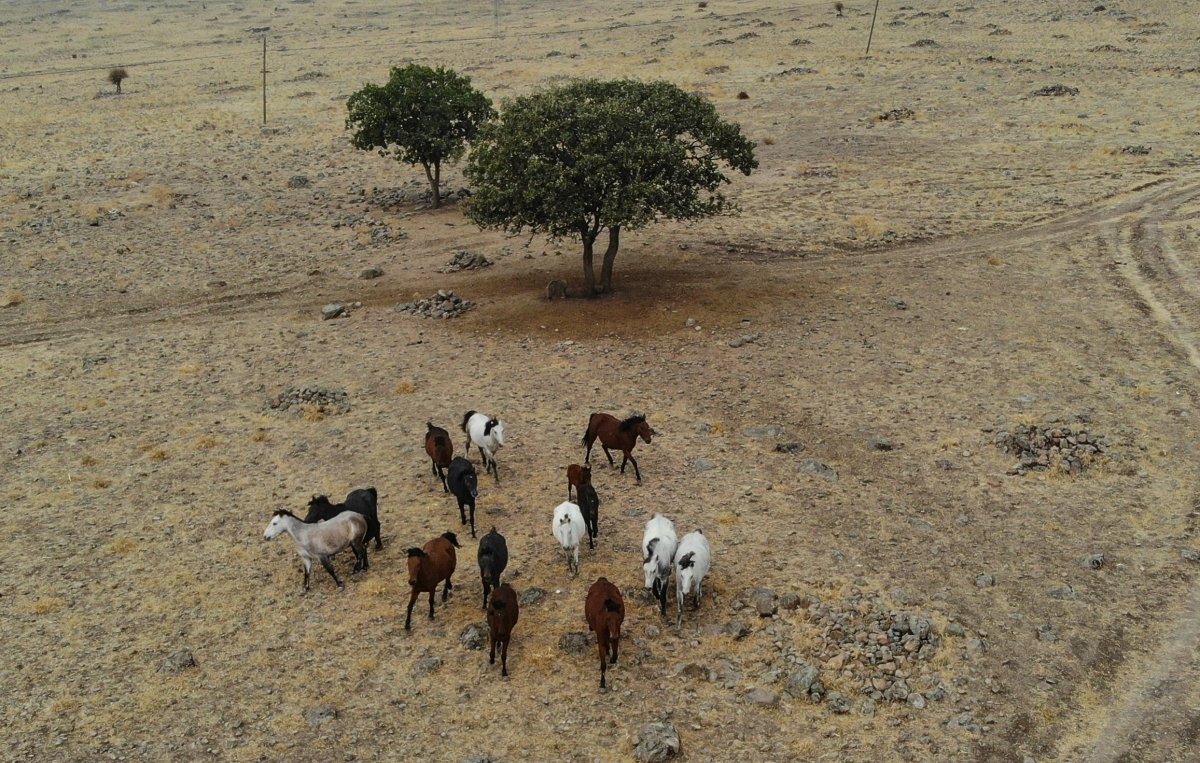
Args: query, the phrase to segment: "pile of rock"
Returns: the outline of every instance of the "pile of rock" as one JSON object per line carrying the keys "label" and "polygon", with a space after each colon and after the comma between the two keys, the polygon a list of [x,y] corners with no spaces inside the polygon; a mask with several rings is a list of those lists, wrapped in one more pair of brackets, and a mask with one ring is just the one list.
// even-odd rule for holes
{"label": "pile of rock", "polygon": [[[806,610],[807,621],[818,628],[820,643],[818,656],[824,670],[838,674],[872,701],[903,702],[917,709],[923,708],[928,700],[940,700],[946,697],[928,663],[938,651],[941,641],[927,614],[893,609],[877,594],[858,592],[840,602],[811,601]],[[815,677],[809,686],[810,699],[820,700],[824,689]]]}
{"label": "pile of rock", "polygon": [[487,259],[484,255],[468,250],[460,250],[455,252],[449,264],[439,271],[445,273],[457,272],[463,270],[473,270],[478,269],[492,265],[492,262]]}
{"label": "pile of rock", "polygon": [[1067,473],[1077,473],[1106,453],[1109,444],[1106,438],[1091,434],[1082,429],[1077,430],[1060,422],[1053,422],[1043,426],[1033,425],[1015,431],[1003,430],[997,431],[994,436],[994,443],[1006,452],[1019,457],[1018,463],[1011,468],[1008,473],[1019,475],[1029,470],[1047,470],[1051,468],[1058,468]]}
{"label": "pile of rock", "polygon": [[271,410],[288,411],[299,413],[315,410],[323,414],[332,415],[346,413],[351,409],[347,391],[341,389],[321,387],[289,387],[280,394],[268,400],[267,405]]}
{"label": "pile of rock", "polygon": [[393,310],[397,312],[406,313],[427,318],[438,318],[445,319],[458,316],[475,307],[475,303],[471,301],[462,299],[451,291],[440,290],[432,297],[413,302],[398,304]]}

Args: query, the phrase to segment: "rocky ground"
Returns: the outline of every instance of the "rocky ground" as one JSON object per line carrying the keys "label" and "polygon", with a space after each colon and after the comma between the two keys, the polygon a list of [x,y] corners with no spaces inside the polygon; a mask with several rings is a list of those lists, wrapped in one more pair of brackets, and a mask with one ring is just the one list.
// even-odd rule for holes
{"label": "rocky ground", "polygon": [[[0,486],[2,751],[5,760],[481,760],[1190,761],[1198,756],[1200,609],[1193,415],[1200,350],[1195,42],[1200,27],[1186,2],[1155,0],[1135,6],[1065,2],[883,9],[866,59],[867,5],[731,3],[440,6],[295,2],[263,8],[214,2],[146,7],[4,5],[0,74],[0,170],[6,201],[0,212]],[[757,141],[761,170],[730,185],[740,215],[624,234],[614,295],[547,301],[548,281],[582,282],[575,244],[479,232],[460,213],[470,197],[452,166],[443,208],[431,208],[422,172],[350,147],[343,125],[345,96],[407,60],[456,67],[496,100],[572,75],[666,77],[707,97]],[[523,601],[505,680],[486,662],[474,544],[430,469],[422,447],[427,420],[449,429],[462,453],[458,423],[469,408],[505,419],[498,480],[481,479],[478,526],[506,534],[512,559],[506,575]],[[321,569],[304,597],[292,542],[261,539],[272,511],[369,484],[378,487],[385,548],[339,589]],[[590,412],[644,413],[660,435],[635,450],[644,481],[593,460],[602,534],[571,579],[548,527]],[[716,558],[700,609],[662,618],[643,586],[638,548],[645,519],[658,510],[710,537]],[[403,630],[408,594],[403,551],[449,529],[463,540],[451,602]],[[596,654],[581,613],[587,586],[603,574],[623,589],[628,607],[619,661],[600,692]],[[269,120],[261,123],[261,41],[269,33]],[[130,72],[118,97],[104,77],[118,63]]]}

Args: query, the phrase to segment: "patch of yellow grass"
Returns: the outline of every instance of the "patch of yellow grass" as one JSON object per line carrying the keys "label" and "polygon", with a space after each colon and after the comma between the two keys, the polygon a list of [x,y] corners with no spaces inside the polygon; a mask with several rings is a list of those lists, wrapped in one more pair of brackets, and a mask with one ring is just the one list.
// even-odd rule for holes
{"label": "patch of yellow grass", "polygon": [[196,444],[198,449],[210,449],[220,444],[219,440],[209,435],[204,435],[197,440]]}
{"label": "patch of yellow grass", "polygon": [[81,466],[91,466],[97,464],[97,460],[90,455],[85,454],[80,461]]}
{"label": "patch of yellow grass", "polygon": [[727,430],[722,421],[713,421],[709,423],[709,434],[722,434]]}
{"label": "patch of yellow grass", "polygon": [[109,544],[109,548],[112,553],[119,555],[125,555],[135,550],[138,544],[135,540],[126,536],[122,536]]}
{"label": "patch of yellow grass", "polygon": [[989,265],[997,267],[1003,266],[1006,263],[996,255],[990,255],[986,260]]}
{"label": "patch of yellow grass", "polygon": [[737,515],[730,511],[724,511],[717,516],[718,523],[725,525],[732,525],[738,521]]}
{"label": "patch of yellow grass", "polygon": [[326,417],[317,405],[309,403],[302,406],[305,421],[316,422],[321,421]]}
{"label": "patch of yellow grass", "polygon": [[112,482],[106,478],[97,478],[92,481],[92,486],[97,489],[105,489],[111,486]]}
{"label": "patch of yellow grass", "polygon": [[890,227],[872,216],[866,215],[855,215],[848,219],[849,224],[857,235],[865,237],[878,237],[884,234]]}
{"label": "patch of yellow grass", "polygon": [[413,383],[406,381],[397,384],[394,390],[397,395],[407,395],[415,393],[417,391],[417,387]]}
{"label": "patch of yellow grass", "polygon": [[258,428],[251,436],[251,440],[255,442],[264,442],[269,440],[269,435],[266,430],[262,428]]}
{"label": "patch of yellow grass", "polygon": [[152,460],[160,461],[165,460],[170,456],[167,451],[161,448],[156,448],[150,452],[148,457]]}
{"label": "patch of yellow grass", "polygon": [[0,295],[0,308],[14,307],[24,302],[25,298],[22,292],[15,288],[9,288]]}
{"label": "patch of yellow grass", "polygon": [[183,364],[177,368],[178,373],[183,374],[192,374],[197,373],[203,370],[203,366],[193,363]]}
{"label": "patch of yellow grass", "polygon": [[73,697],[65,696],[57,698],[50,703],[47,708],[50,715],[57,717],[78,711],[81,706],[80,701]]}
{"label": "patch of yellow grass", "polygon": [[60,609],[66,606],[66,600],[60,597],[43,597],[29,603],[26,607],[31,613],[39,615],[45,615]]}

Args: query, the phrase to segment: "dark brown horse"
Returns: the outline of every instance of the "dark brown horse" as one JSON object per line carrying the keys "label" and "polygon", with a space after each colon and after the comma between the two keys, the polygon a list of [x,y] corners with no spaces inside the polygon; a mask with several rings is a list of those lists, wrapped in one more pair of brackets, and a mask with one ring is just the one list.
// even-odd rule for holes
{"label": "dark brown horse", "polygon": [[656,431],[647,423],[645,416],[641,415],[632,416],[622,421],[607,413],[592,413],[589,419],[588,426],[582,441],[586,447],[585,464],[589,463],[591,450],[595,440],[599,439],[611,466],[616,465],[609,448],[621,450],[624,456],[621,466],[622,475],[627,461],[633,464],[637,481],[641,481],[639,466],[631,453],[639,437],[649,445]]}

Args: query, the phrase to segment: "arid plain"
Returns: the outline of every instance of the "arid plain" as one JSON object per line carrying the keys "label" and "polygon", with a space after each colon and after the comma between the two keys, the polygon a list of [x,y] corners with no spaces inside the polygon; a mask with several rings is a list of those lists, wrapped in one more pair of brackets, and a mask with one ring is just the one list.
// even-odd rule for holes
{"label": "arid plain", "polygon": [[[673,723],[686,761],[1192,761],[1200,758],[1200,606],[1195,417],[1200,369],[1199,16],[1183,0],[881,4],[870,57],[863,56],[874,4],[821,2],[541,3],[224,2],[102,3],[0,2],[0,640],[0,758],[17,761],[168,760],[630,760],[647,723]],[[740,214],[625,233],[610,297],[546,302],[548,280],[582,281],[577,244],[478,231],[455,203],[430,210],[421,171],[351,147],[344,126],[346,96],[408,61],[456,68],[496,102],[576,76],[664,78],[705,96],[756,141],[760,170],[729,185]],[[498,456],[501,484],[481,478],[479,526],[508,536],[512,586],[545,594],[522,609],[505,679],[459,636],[482,619],[474,545],[421,450],[427,420],[453,431],[468,408],[503,417],[509,442]],[[338,589],[321,569],[304,597],[292,541],[261,539],[272,511],[369,484],[379,489],[384,548]],[[590,411],[644,412],[661,436],[636,450],[644,482],[596,464],[602,535],[572,580],[549,528]],[[708,534],[716,557],[701,609],[663,620],[642,588],[639,540],[653,511]],[[463,541],[452,601],[405,632],[405,550],[451,528]],[[620,659],[600,692],[595,654],[561,649],[565,634],[582,632],[586,587],[603,574],[623,588],[628,608]],[[1108,444],[1083,470],[1027,469],[995,443],[998,433],[1065,425]],[[873,700],[870,683],[883,669],[870,619],[881,612],[928,622],[924,645],[879,680],[909,688]],[[278,413],[266,402],[291,386],[345,389],[348,413]],[[392,308],[449,289],[478,305],[454,320],[425,320]],[[479,271],[441,272],[465,248],[495,263]],[[821,702],[794,687],[803,664],[820,670]],[[262,32],[267,32],[268,121],[262,125]],[[760,618],[750,592],[762,587],[779,597]],[[118,97],[104,78],[118,64],[130,72]],[[321,320],[329,302],[350,306],[347,317]],[[465,187],[454,165],[445,188]]]}

